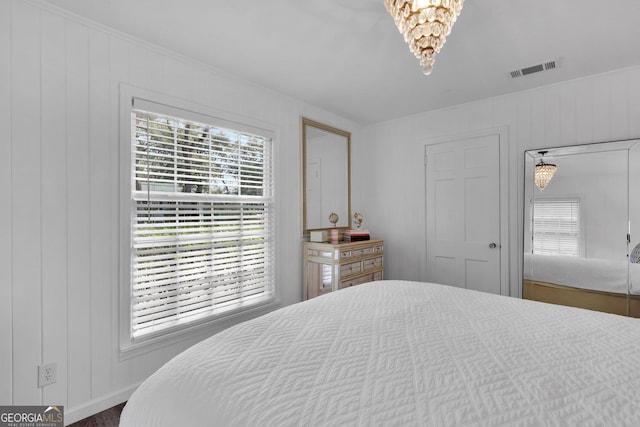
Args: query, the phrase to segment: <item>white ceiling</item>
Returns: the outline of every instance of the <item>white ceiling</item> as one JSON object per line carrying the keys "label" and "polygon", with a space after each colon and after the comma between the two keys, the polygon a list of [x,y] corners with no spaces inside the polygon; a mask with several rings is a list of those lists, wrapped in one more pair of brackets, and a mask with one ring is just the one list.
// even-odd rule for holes
{"label": "white ceiling", "polygon": [[[219,69],[365,124],[545,85],[589,75],[640,64],[640,0],[467,0],[459,18],[436,60],[433,73],[426,77],[386,11],[382,0],[45,0],[52,4],[128,34],[182,54]],[[561,65],[557,69],[514,79],[509,78],[509,71],[557,59]]]}

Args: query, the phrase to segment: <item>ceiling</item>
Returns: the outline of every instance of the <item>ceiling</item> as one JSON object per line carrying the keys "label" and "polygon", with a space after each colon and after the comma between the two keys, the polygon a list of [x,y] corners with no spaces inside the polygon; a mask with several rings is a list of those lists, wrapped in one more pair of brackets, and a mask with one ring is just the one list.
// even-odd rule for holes
{"label": "ceiling", "polygon": [[[640,64],[640,0],[535,0],[467,0],[461,14],[436,61],[432,74],[426,77],[385,9],[383,0],[45,0],[52,4],[99,23],[189,57],[242,79],[251,81],[364,124],[390,119]],[[509,74],[513,70],[551,61],[559,61],[556,69],[512,79]]]}

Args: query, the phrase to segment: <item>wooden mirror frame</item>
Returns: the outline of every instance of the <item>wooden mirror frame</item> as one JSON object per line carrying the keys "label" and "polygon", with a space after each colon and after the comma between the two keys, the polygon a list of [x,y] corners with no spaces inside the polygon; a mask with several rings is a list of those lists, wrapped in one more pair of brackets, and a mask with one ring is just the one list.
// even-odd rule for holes
{"label": "wooden mirror frame", "polygon": [[[347,157],[346,162],[347,168],[346,181],[347,212],[346,225],[339,225],[334,228],[341,229],[348,229],[351,217],[351,133],[301,116],[301,140],[302,146],[301,153],[302,175],[302,232],[303,236],[309,236],[310,231],[321,230],[329,230],[335,227],[315,227],[309,228],[307,214],[307,154],[308,150],[307,145],[307,128],[312,127],[326,132],[335,134],[346,138],[346,153]],[[345,219],[340,218],[340,223]],[[328,217],[330,212],[326,212]]]}

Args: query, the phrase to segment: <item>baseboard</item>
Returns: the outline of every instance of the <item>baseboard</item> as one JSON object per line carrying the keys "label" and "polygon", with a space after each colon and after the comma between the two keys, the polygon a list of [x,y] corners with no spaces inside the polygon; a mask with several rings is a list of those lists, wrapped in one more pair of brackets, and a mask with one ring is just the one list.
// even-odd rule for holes
{"label": "baseboard", "polygon": [[123,402],[127,401],[134,391],[138,388],[139,384],[126,388],[97,399],[92,400],[78,407],[69,408],[65,408],[64,419],[66,425],[68,425],[110,408]]}

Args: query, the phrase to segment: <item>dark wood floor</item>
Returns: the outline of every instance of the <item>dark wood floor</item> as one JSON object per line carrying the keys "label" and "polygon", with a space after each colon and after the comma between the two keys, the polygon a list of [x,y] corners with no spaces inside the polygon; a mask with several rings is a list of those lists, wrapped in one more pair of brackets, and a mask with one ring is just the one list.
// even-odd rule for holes
{"label": "dark wood floor", "polygon": [[121,412],[126,402],[120,404],[101,412],[69,425],[68,427],[118,427]]}

